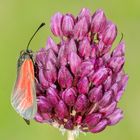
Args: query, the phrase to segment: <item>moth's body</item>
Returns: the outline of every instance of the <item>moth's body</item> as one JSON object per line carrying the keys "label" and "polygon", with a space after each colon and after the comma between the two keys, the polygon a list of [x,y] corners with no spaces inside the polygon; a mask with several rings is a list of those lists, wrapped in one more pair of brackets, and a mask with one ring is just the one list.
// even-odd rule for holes
{"label": "moth's body", "polygon": [[37,29],[29,41],[27,47],[26,51],[21,51],[20,56],[18,60],[17,67],[17,77],[14,88],[11,98],[11,103],[13,107],[17,112],[18,113],[23,117],[27,124],[29,124],[30,120],[34,118],[36,114],[37,110],[36,92],[35,87],[35,80],[34,67],[33,56],[33,52],[29,50],[29,46],[36,33],[40,30],[39,29],[45,25],[45,23],[42,23]]}
{"label": "moth's body", "polygon": [[11,99],[12,106],[14,107],[14,108],[24,119],[29,120],[33,118],[34,118],[35,115],[37,110],[36,96],[35,85],[34,69],[34,65],[32,56],[32,52],[28,51],[23,51],[21,55],[18,60],[17,69],[17,78],[14,89]]}

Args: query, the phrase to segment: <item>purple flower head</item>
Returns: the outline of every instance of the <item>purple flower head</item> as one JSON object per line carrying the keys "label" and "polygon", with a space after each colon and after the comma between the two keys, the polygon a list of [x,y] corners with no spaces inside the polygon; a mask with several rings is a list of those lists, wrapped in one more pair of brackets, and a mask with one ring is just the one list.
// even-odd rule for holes
{"label": "purple flower head", "polygon": [[128,75],[124,71],[123,67],[125,62],[125,44],[122,40],[111,53],[111,48],[117,35],[117,26],[107,19],[103,10],[99,9],[92,15],[89,9],[83,8],[76,18],[71,14],[66,14],[56,13],[51,20],[51,32],[60,39],[60,43],[55,43],[51,37],[48,38],[46,46],[37,53],[35,61],[37,65],[35,70],[36,78],[37,103],[38,109],[35,120],[41,123],[45,122],[54,125],[55,122],[59,128],[61,128],[75,131],[80,130],[80,131],[96,133],[103,131],[106,127],[117,124],[123,117],[123,112],[118,108],[118,104],[125,90],[128,79]]}

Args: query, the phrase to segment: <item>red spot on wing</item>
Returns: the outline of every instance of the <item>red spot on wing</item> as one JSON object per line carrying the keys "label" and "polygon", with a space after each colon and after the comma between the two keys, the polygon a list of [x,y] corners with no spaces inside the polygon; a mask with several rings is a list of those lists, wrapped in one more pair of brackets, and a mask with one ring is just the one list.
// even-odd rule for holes
{"label": "red spot on wing", "polygon": [[33,105],[33,93],[34,95],[33,91],[34,93],[33,89],[34,75],[34,70],[33,63],[31,59],[28,59],[24,61],[21,67],[17,83],[16,88],[17,89],[22,89],[20,90],[25,91],[21,93],[24,94],[24,97],[25,101],[21,104],[24,104],[25,108],[28,108]]}

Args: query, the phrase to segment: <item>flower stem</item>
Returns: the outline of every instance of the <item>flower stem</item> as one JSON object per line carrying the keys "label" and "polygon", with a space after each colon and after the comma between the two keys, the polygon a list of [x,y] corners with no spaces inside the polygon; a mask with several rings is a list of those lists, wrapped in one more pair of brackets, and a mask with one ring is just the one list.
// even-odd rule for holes
{"label": "flower stem", "polygon": [[67,134],[68,132],[67,136],[67,140],[74,140],[74,134],[73,136],[72,131],[68,131]]}

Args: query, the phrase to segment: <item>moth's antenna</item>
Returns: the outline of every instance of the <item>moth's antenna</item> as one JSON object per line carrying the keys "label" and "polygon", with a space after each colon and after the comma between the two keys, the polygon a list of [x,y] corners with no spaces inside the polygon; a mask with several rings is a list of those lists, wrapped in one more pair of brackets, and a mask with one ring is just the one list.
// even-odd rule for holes
{"label": "moth's antenna", "polygon": [[28,51],[29,50],[29,46],[32,40],[36,34],[39,30],[41,28],[45,25],[45,23],[41,23],[41,25],[40,25],[32,36],[27,45],[26,51],[27,50]]}
{"label": "moth's antenna", "polygon": [[120,43],[123,39],[124,35],[125,34],[121,33],[121,36]]}

